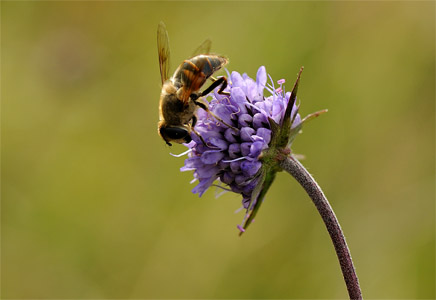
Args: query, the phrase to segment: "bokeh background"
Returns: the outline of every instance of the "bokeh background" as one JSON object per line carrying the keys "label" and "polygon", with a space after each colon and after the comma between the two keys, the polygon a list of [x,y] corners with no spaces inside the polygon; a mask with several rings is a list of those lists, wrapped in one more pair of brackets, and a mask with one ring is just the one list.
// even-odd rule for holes
{"label": "bokeh background", "polygon": [[172,71],[206,38],[213,40],[213,51],[230,57],[229,71],[245,72],[254,77],[259,66],[264,65],[275,80],[286,78],[289,91],[301,66],[305,66],[299,90],[302,115],[326,108],[328,113],[307,124],[293,146],[294,152],[305,155],[304,164],[323,187],[345,232],[366,299],[408,298],[413,299],[435,299],[435,2],[149,2],[85,1],[71,2],[1,1],[1,130],[2,135],[1,270],[1,298],[8,298],[308,298],[348,298],[332,244],[317,211],[301,187],[288,174],[280,173],[267,196],[254,225],[240,238],[236,228],[244,214],[233,212],[240,207],[240,196],[228,193],[216,199],[213,188],[201,198],[191,193],[192,174],[178,172],[185,159],[169,156],[185,151],[181,144],[170,148],[157,136],[158,104],[160,81],[156,45],[156,26],[162,19],[167,25],[172,53]]}

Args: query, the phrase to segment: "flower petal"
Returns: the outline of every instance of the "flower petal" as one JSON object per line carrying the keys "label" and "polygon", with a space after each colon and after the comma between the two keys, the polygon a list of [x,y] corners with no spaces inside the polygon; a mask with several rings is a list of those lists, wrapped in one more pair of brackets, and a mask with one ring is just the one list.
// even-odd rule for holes
{"label": "flower petal", "polygon": [[232,143],[236,143],[237,141],[236,137],[239,137],[239,133],[235,132],[235,130],[231,128],[227,128],[225,132],[224,131],[224,136],[228,142]]}
{"label": "flower petal", "polygon": [[239,173],[241,169],[240,170],[241,161],[230,162],[230,167],[231,171],[235,174]]}
{"label": "flower petal", "polygon": [[241,152],[242,156],[248,156],[250,152],[250,150],[252,143],[250,142],[245,142],[241,144]]}
{"label": "flower petal", "polygon": [[[233,112],[234,111],[230,110],[228,106],[223,104],[218,104],[214,107],[213,112],[225,122],[228,124],[232,123],[231,119],[231,115]],[[217,120],[216,120],[217,122],[219,121]]]}
{"label": "flower petal", "polygon": [[255,175],[259,170],[262,164],[258,161],[243,161],[241,164],[241,168],[242,172],[245,176],[249,178]]}
{"label": "flower petal", "polygon": [[253,117],[251,115],[247,114],[243,114],[239,116],[239,118],[238,122],[241,127],[244,127],[251,126],[253,119]]}
{"label": "flower petal", "polygon": [[235,158],[240,157],[241,151],[241,144],[238,143],[234,143],[230,145],[228,150],[230,158]]}
{"label": "flower petal", "polygon": [[257,85],[255,81],[250,78],[249,78],[245,81],[246,87],[246,93],[248,100],[252,102],[256,99],[259,98],[257,97],[259,93],[258,94]]}
{"label": "flower petal", "polygon": [[255,130],[253,128],[249,127],[245,127],[240,130],[240,134],[241,140],[247,142],[252,141],[251,135],[252,136],[255,132]]}
{"label": "flower petal", "polygon": [[234,71],[231,73],[231,77],[230,77],[232,85],[232,90],[236,87],[242,87],[244,85],[244,81],[242,77],[238,72]]}
{"label": "flower petal", "polygon": [[205,165],[201,168],[197,168],[195,172],[194,172],[196,176],[200,181],[208,178],[212,176],[215,176],[218,172],[219,174],[219,168],[214,165]]}
{"label": "flower petal", "polygon": [[209,151],[205,151],[201,156],[201,161],[205,164],[215,164],[224,157],[224,153],[220,150],[207,150]]}
{"label": "flower petal", "polygon": [[204,193],[212,184],[217,178],[216,176],[213,176],[207,179],[208,180],[200,181],[200,182],[192,191],[193,194],[198,193],[200,198]]}
{"label": "flower petal", "polygon": [[236,175],[234,173],[230,172],[225,172],[220,176],[220,180],[224,183],[229,185],[233,182]]}
{"label": "flower petal", "polygon": [[259,93],[263,93],[263,90],[265,86],[267,81],[267,77],[266,68],[263,66],[262,66],[257,70],[256,80],[258,87],[258,91]]}
{"label": "flower petal", "polygon": [[214,137],[212,137],[208,140],[211,145],[218,148],[222,151],[227,149],[228,147],[228,143],[224,140],[220,138]]}
{"label": "flower petal", "polygon": [[261,153],[264,147],[265,143],[262,141],[257,141],[253,143],[252,144],[250,148],[250,152],[249,156],[254,158],[258,158],[258,157]]}
{"label": "flower petal", "polygon": [[241,186],[242,185],[244,185],[249,178],[244,174],[239,174],[235,176],[235,183]]}
{"label": "flower petal", "polygon": [[264,128],[265,126],[269,126],[269,123],[267,118],[265,114],[261,113],[256,113],[253,117],[253,126],[255,129]]}
{"label": "flower petal", "polygon": [[232,88],[230,93],[231,95],[232,103],[233,103],[239,108],[240,112],[241,113],[245,113],[247,112],[246,105],[247,101],[246,99],[246,95],[242,88],[238,87],[233,87],[235,88]]}
{"label": "flower petal", "polygon": [[268,146],[271,140],[271,130],[266,128],[261,127],[263,128],[257,128],[256,136],[262,137],[264,141]]}

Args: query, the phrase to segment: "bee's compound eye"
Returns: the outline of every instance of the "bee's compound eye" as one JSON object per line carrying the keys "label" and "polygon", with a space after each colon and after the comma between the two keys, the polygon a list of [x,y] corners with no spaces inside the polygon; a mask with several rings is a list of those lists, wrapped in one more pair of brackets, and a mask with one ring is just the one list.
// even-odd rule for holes
{"label": "bee's compound eye", "polygon": [[187,140],[186,139],[188,136],[190,140],[190,137],[187,130],[182,128],[177,128],[163,128],[162,130],[169,139],[174,140],[183,139]]}
{"label": "bee's compound eye", "polygon": [[184,138],[185,142],[188,143],[192,141],[192,139],[190,135],[188,133]]}

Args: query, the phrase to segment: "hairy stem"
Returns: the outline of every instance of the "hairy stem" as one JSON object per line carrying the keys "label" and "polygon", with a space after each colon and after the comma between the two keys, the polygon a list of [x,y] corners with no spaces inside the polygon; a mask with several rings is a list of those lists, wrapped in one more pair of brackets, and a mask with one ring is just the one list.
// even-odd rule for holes
{"label": "hairy stem", "polygon": [[358,280],[352,260],[344,235],[337,219],[327,199],[319,186],[314,179],[297,159],[291,156],[283,160],[280,164],[283,170],[284,170],[291,174],[300,184],[304,188],[315,205],[323,220],[331,237],[340,265],[347,288],[350,299],[362,299],[362,295]]}

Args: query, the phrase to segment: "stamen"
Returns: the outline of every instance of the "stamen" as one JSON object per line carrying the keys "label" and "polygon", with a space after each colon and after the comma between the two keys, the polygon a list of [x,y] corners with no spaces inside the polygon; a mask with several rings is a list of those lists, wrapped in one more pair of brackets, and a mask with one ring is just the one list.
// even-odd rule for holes
{"label": "stamen", "polygon": [[[276,90],[274,84],[274,82],[271,76],[270,75],[269,73],[268,76],[269,77],[271,81],[272,89],[274,91]],[[274,101],[276,98],[276,94],[274,93],[272,93],[273,99]]]}
{"label": "stamen", "polygon": [[224,69],[227,74],[228,81],[228,85],[231,86],[232,84],[232,82],[230,80],[231,76],[229,70],[226,68],[224,68]]}
{"label": "stamen", "polygon": [[224,194],[228,192],[227,191],[223,191],[220,193],[215,195],[215,198],[218,198]]}
{"label": "stamen", "polygon": [[[244,216],[242,223],[243,225],[245,222],[248,218],[250,214],[248,211],[247,212]],[[245,230],[242,225],[238,224],[237,227],[240,231],[242,235],[243,232],[245,232]]]}
{"label": "stamen", "polygon": [[258,111],[262,113],[262,110],[258,107],[251,103],[246,103],[246,105],[254,108]]}
{"label": "stamen", "polygon": [[285,83],[285,79],[281,79],[276,82],[281,85],[281,84]]}
{"label": "stamen", "polygon": [[236,214],[240,212],[240,211],[244,209],[244,207],[242,206],[240,207],[236,210],[235,211],[234,213]]}
{"label": "stamen", "polygon": [[232,192],[232,190],[216,184],[212,184],[211,186],[216,186],[214,187],[220,188],[227,192],[227,191]]}
{"label": "stamen", "polygon": [[232,117],[232,115],[236,115],[236,114],[240,113],[241,110],[239,106],[238,108],[238,111],[230,114]]}
{"label": "stamen", "polygon": [[180,154],[176,154],[170,153],[170,155],[172,155],[174,157],[181,157],[191,152],[192,150],[193,149],[188,149],[188,150]]}
{"label": "stamen", "polygon": [[240,160],[247,159],[249,158],[247,157],[241,157],[231,160],[222,160],[222,162],[227,163],[235,162]]}
{"label": "stamen", "polygon": [[[266,86],[265,85],[265,89],[271,94],[274,94],[274,90],[273,92],[272,87],[270,88]],[[265,101],[265,98],[264,99]]]}
{"label": "stamen", "polygon": [[270,75],[269,73],[268,76],[271,82],[271,83],[270,87],[271,85],[273,89],[275,89],[274,84],[274,82],[271,76]]}

